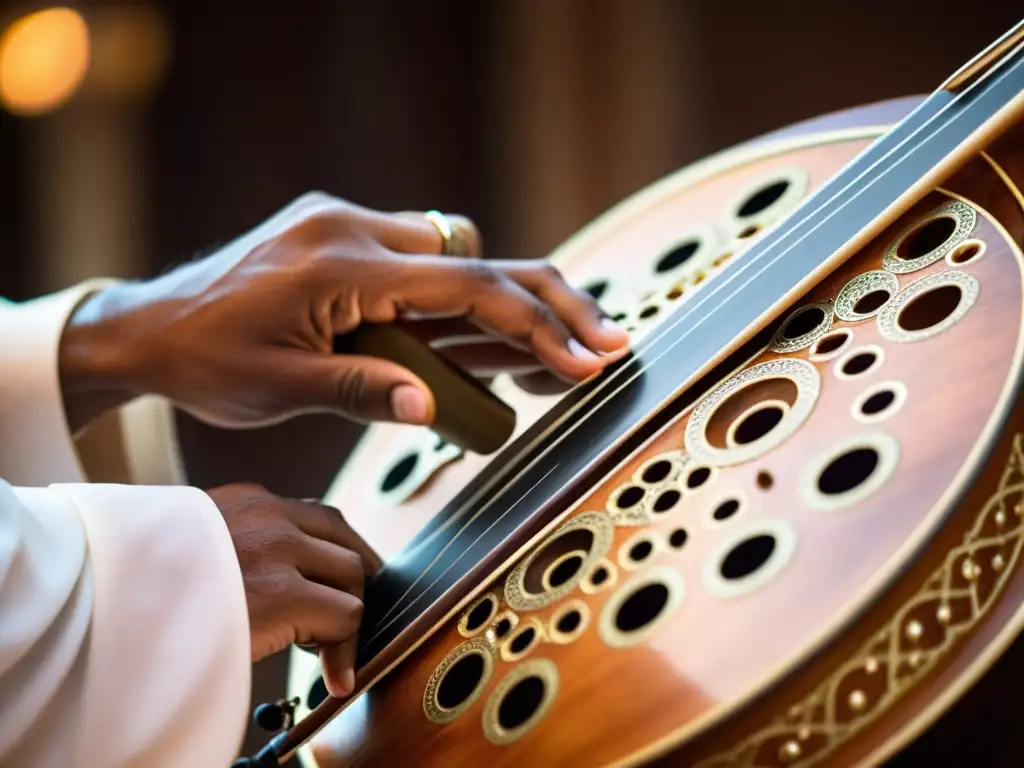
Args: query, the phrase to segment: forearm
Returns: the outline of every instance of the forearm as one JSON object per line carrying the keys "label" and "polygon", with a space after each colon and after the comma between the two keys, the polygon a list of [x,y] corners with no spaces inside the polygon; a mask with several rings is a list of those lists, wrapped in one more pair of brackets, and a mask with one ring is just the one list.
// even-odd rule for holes
{"label": "forearm", "polygon": [[118,285],[102,289],[87,296],[73,311],[62,334],[59,350],[58,367],[65,412],[70,431],[76,433],[105,412],[122,405],[142,393],[135,388],[133,374],[134,361],[138,356],[133,349],[134,335],[129,323],[125,322],[122,310],[127,300],[125,296],[126,286]]}

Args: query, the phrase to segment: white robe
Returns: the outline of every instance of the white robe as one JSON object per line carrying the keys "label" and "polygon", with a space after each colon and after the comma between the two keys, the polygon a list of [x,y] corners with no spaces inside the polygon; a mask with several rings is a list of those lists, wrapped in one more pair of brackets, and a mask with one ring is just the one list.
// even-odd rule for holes
{"label": "white robe", "polygon": [[[242,580],[228,530],[212,500],[198,489],[167,484],[176,481],[165,429],[168,409],[137,402],[121,414],[121,441],[127,448],[128,478],[159,484],[90,484],[64,416],[57,370],[58,342],[68,314],[90,287],[85,285],[20,305],[0,300],[0,537],[0,767],[117,768],[121,766],[227,768],[236,756],[246,727],[251,671],[247,612]],[[134,409],[134,428],[126,415]]]}

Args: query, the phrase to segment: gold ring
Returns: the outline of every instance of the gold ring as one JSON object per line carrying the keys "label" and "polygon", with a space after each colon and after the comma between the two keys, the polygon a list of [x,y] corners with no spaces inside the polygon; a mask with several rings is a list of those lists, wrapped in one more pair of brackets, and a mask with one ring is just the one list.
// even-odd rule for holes
{"label": "gold ring", "polygon": [[438,210],[431,210],[424,213],[424,217],[437,229],[442,239],[442,254],[447,256],[458,255],[453,246],[453,229],[448,218]]}

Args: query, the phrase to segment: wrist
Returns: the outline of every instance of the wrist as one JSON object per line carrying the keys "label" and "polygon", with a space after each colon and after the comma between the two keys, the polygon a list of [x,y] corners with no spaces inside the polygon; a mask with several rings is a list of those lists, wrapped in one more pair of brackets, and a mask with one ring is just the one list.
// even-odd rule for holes
{"label": "wrist", "polygon": [[126,284],[115,284],[92,293],[82,300],[72,312],[61,336],[58,361],[58,367],[66,415],[71,430],[74,434],[106,411],[120,406],[142,393],[138,386],[136,373],[138,354],[130,325],[124,318],[131,286]]}

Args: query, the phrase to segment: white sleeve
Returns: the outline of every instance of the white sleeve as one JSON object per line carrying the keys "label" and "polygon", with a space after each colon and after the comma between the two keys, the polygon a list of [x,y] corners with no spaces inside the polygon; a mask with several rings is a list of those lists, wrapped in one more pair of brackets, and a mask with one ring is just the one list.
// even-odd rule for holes
{"label": "white sleeve", "polygon": [[229,534],[218,509],[204,492],[189,487],[85,485],[64,417],[57,373],[57,347],[66,316],[86,291],[74,290],[23,305],[0,304],[0,475],[17,484],[48,487],[14,487],[0,480],[0,764],[30,768],[71,765],[83,768],[226,766],[235,758],[245,730],[251,672],[248,623],[242,579]]}

